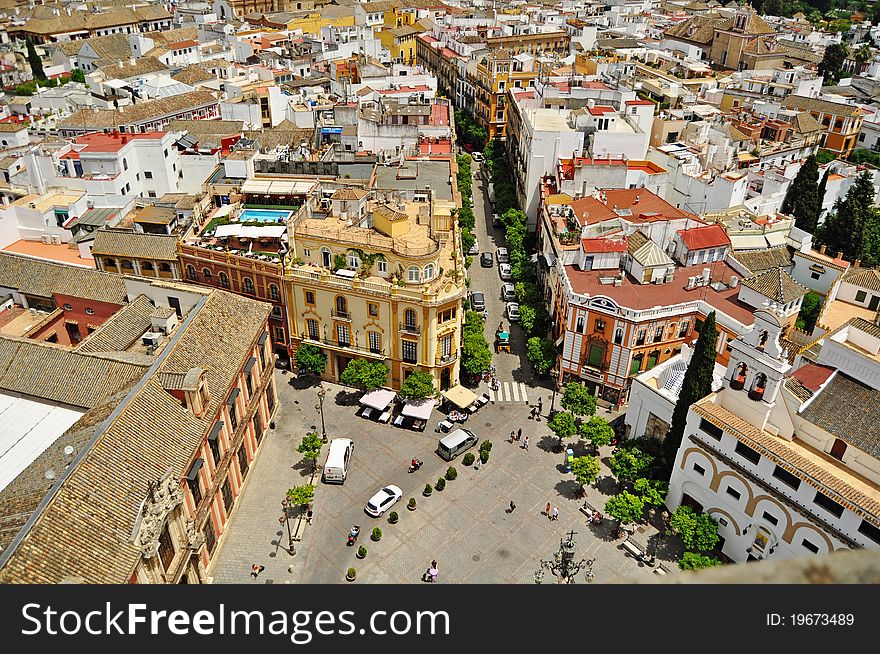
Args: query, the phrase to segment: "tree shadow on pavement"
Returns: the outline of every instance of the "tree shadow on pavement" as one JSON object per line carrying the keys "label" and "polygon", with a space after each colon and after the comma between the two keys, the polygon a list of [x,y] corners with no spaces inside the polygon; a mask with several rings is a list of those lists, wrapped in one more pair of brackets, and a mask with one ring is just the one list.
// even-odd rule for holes
{"label": "tree shadow on pavement", "polygon": [[358,391],[346,391],[342,390],[337,393],[334,399],[335,404],[341,406],[350,406],[357,405],[362,393]]}
{"label": "tree shadow on pavement", "polygon": [[581,486],[573,479],[559,481],[554,487],[559,495],[567,499],[574,500],[581,497]]}
{"label": "tree shadow on pavement", "polygon": [[658,533],[650,536],[648,540],[647,549],[648,553],[655,556],[659,559],[675,563],[680,559],[685,550],[684,545],[680,539],[674,536],[662,536]]}
{"label": "tree shadow on pavement", "polygon": [[555,453],[558,442],[558,438],[554,436],[550,435],[544,435],[537,443],[538,448],[546,452],[551,453]]}
{"label": "tree shadow on pavement", "polygon": [[617,528],[615,522],[611,520],[604,519],[598,524],[589,523],[589,527],[594,536],[605,542],[613,542],[617,540]]}
{"label": "tree shadow on pavement", "polygon": [[297,390],[306,390],[315,387],[320,380],[315,377],[307,375],[302,376],[290,376],[288,380],[288,385]]}
{"label": "tree shadow on pavement", "polygon": [[302,459],[290,467],[294,470],[298,470],[301,477],[307,477],[311,475],[313,471],[313,462],[305,459]]}

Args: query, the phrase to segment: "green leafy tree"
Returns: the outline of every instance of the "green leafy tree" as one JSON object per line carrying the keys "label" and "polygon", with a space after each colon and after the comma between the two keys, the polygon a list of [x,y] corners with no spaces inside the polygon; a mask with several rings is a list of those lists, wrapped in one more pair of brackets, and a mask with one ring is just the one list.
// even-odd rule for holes
{"label": "green leafy tree", "polygon": [[654,506],[662,506],[668,493],[668,483],[658,480],[653,480],[645,478],[640,478],[635,480],[633,487],[634,492],[640,496],[647,505]]}
{"label": "green leafy tree", "polygon": [[674,512],[670,519],[670,526],[673,531],[683,542],[687,550],[700,552],[709,551],[717,545],[719,538],[717,528],[717,524],[712,517],[704,513],[696,513],[690,506],[682,505]]}
{"label": "green leafy tree", "polygon": [[298,348],[295,354],[298,372],[305,374],[320,374],[326,369],[327,357],[319,347],[308,343],[303,343]]}
{"label": "green leafy tree", "polygon": [[682,557],[678,562],[678,567],[682,570],[693,570],[720,566],[721,562],[717,559],[692,552],[685,552]]}
{"label": "green leafy tree", "polygon": [[620,481],[633,482],[640,478],[648,476],[655,463],[655,457],[639,448],[631,445],[618,449],[609,460],[609,467],[613,475]]}
{"label": "green leafy tree", "polygon": [[873,54],[873,50],[869,43],[863,43],[858,49],[855,53],[855,60],[861,64],[868,62],[872,58]]}
{"label": "green leafy tree", "polygon": [[554,367],[556,360],[556,350],[553,342],[548,339],[535,336],[528,339],[527,344],[527,358],[536,371],[540,375],[544,375]]}
{"label": "green leafy tree", "polygon": [[577,382],[569,382],[564,386],[560,402],[563,408],[576,416],[581,416],[594,415],[596,408],[596,398],[585,385]]}
{"label": "green leafy tree", "polygon": [[70,81],[81,83],[85,83],[85,73],[80,69],[74,69],[70,76]]}
{"label": "green leafy tree", "polygon": [[548,422],[548,427],[559,439],[559,445],[561,446],[564,439],[574,436],[577,432],[577,428],[574,417],[570,412],[563,411],[561,412],[556,412]]}
{"label": "green leafy tree", "polygon": [[309,432],[303,439],[297,449],[299,453],[303,454],[304,459],[312,462],[313,470],[316,469],[316,462],[319,456],[323,441],[321,436],[316,432]]}
{"label": "green leafy tree", "polygon": [[406,399],[417,401],[423,400],[434,396],[436,392],[434,386],[434,381],[433,376],[424,371],[416,370],[409,375],[404,382],[399,393],[400,396]]}
{"label": "green leafy tree", "polygon": [[839,199],[819,229],[817,235],[818,242],[827,246],[831,252],[842,252],[844,257],[851,261],[859,259],[868,267],[880,262],[880,218],[876,209],[873,205],[875,191],[872,172],[865,170],[860,174],[843,199]]}
{"label": "green leafy tree", "polygon": [[360,388],[366,391],[372,391],[385,385],[387,380],[388,373],[388,369],[383,363],[375,361],[369,361],[365,359],[358,358],[350,360],[340,377],[342,383]]}
{"label": "green leafy tree", "polygon": [[715,313],[713,310],[707,317],[700,331],[699,337],[684,377],[678,399],[673,412],[671,427],[663,440],[664,452],[667,468],[671,469],[684,434],[687,416],[690,406],[711,393],[715,361],[716,345],[718,336]]}
{"label": "green leafy tree", "polygon": [[587,422],[581,424],[579,431],[581,437],[589,441],[594,449],[609,445],[615,433],[613,429],[606,420],[599,416],[591,416]]}
{"label": "green leafy tree", "polygon": [[520,305],[520,323],[524,331],[529,334],[534,333],[538,315],[536,308],[529,305]]}
{"label": "green leafy tree", "polygon": [[847,47],[839,43],[833,43],[826,46],[823,58],[818,68],[818,72],[824,79],[825,85],[836,84],[840,79],[844,62],[848,54]]}
{"label": "green leafy tree", "polygon": [[492,359],[492,351],[482,332],[478,333],[466,333],[463,338],[461,350],[461,367],[467,372],[474,375],[484,372],[490,368]]}
{"label": "green leafy tree", "polygon": [[612,497],[607,500],[604,508],[606,513],[619,521],[622,525],[632,523],[641,520],[644,514],[644,502],[641,497],[625,491],[617,495]]}
{"label": "green leafy tree", "polygon": [[287,498],[293,506],[305,506],[312,502],[314,497],[315,489],[314,485],[307,484],[291,488],[287,492]]}
{"label": "green leafy tree", "polygon": [[26,45],[28,62],[31,69],[33,78],[36,80],[45,80],[47,79],[43,68],[41,59],[37,52],[34,44],[31,40],[27,40]]}
{"label": "green leafy tree", "polygon": [[597,457],[587,456],[582,456],[574,459],[571,464],[571,470],[578,484],[582,486],[592,484],[598,479],[599,469],[599,463]]}
{"label": "green leafy tree", "polygon": [[806,160],[789,186],[781,208],[782,212],[794,216],[796,226],[810,233],[815,233],[820,208],[818,194],[818,166],[814,155],[810,155]]}
{"label": "green leafy tree", "polygon": [[814,292],[809,292],[804,296],[799,314],[796,323],[797,328],[808,333],[811,333],[815,325],[821,310],[822,304],[822,296]]}

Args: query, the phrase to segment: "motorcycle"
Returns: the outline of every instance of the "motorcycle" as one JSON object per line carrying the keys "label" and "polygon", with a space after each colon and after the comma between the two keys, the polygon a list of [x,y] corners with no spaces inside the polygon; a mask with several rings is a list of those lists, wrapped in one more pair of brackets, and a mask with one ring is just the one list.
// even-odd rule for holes
{"label": "motorcycle", "polygon": [[423,465],[423,461],[417,459],[413,459],[408,469],[408,473],[413,473],[419,469]]}
{"label": "motorcycle", "polygon": [[348,535],[347,544],[349,546],[353,546],[356,542],[359,534],[360,528],[358,525],[354,525],[351,529]]}

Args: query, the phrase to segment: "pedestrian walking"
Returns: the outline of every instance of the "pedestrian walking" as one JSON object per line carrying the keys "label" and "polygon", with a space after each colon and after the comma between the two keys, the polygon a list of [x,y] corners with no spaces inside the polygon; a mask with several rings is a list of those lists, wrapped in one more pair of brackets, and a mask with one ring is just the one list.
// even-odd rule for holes
{"label": "pedestrian walking", "polygon": [[559,511],[558,509],[559,508],[554,506],[551,513],[551,520],[557,520]]}
{"label": "pedestrian walking", "polygon": [[514,431],[511,431],[510,436],[509,442],[512,443],[516,440],[516,435]]}
{"label": "pedestrian walking", "polygon": [[545,511],[545,515],[549,518],[551,513],[551,504],[548,502],[546,505]]}
{"label": "pedestrian walking", "polygon": [[539,398],[538,403],[537,411],[539,416],[541,414],[543,406],[542,403],[542,398]]}
{"label": "pedestrian walking", "polygon": [[313,514],[313,510],[310,508],[307,512],[307,524],[310,525],[312,524]]}
{"label": "pedestrian walking", "polygon": [[519,442],[522,438],[522,430],[520,427],[517,432],[517,439]]}
{"label": "pedestrian walking", "polygon": [[265,569],[265,566],[254,563],[252,567],[251,575],[255,580],[261,572]]}
{"label": "pedestrian walking", "polygon": [[516,506],[514,502],[511,500],[509,504],[509,508],[505,511],[508,513],[512,513],[515,510]]}
{"label": "pedestrian walking", "polygon": [[437,561],[436,560],[432,560],[431,564],[431,568],[437,569],[438,567]]}
{"label": "pedestrian walking", "polygon": [[526,435],[523,441],[523,443],[522,448],[527,451],[528,451],[529,447],[529,437],[530,436]]}

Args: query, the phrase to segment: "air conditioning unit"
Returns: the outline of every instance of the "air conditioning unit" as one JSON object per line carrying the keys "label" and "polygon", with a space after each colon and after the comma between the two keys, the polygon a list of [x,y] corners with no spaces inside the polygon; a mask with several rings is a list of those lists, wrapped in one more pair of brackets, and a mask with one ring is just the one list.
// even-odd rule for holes
{"label": "air conditioning unit", "polygon": [[142,337],[142,342],[144,346],[157,346],[161,343],[162,336],[161,334],[153,332],[145,332]]}
{"label": "air conditioning unit", "polygon": [[61,243],[61,239],[59,235],[51,235],[51,243],[56,245],[60,245]]}
{"label": "air conditioning unit", "polygon": [[731,276],[729,284],[730,288],[735,288],[739,285],[739,280],[738,276],[733,275],[735,276]]}
{"label": "air conditioning unit", "polygon": [[696,284],[696,280],[697,278],[693,276],[692,276],[688,278],[688,280],[686,288],[687,290],[691,290],[695,288]]}
{"label": "air conditioning unit", "polygon": [[51,236],[47,234],[43,234],[45,235],[41,235],[41,242],[44,244],[51,244]]}

